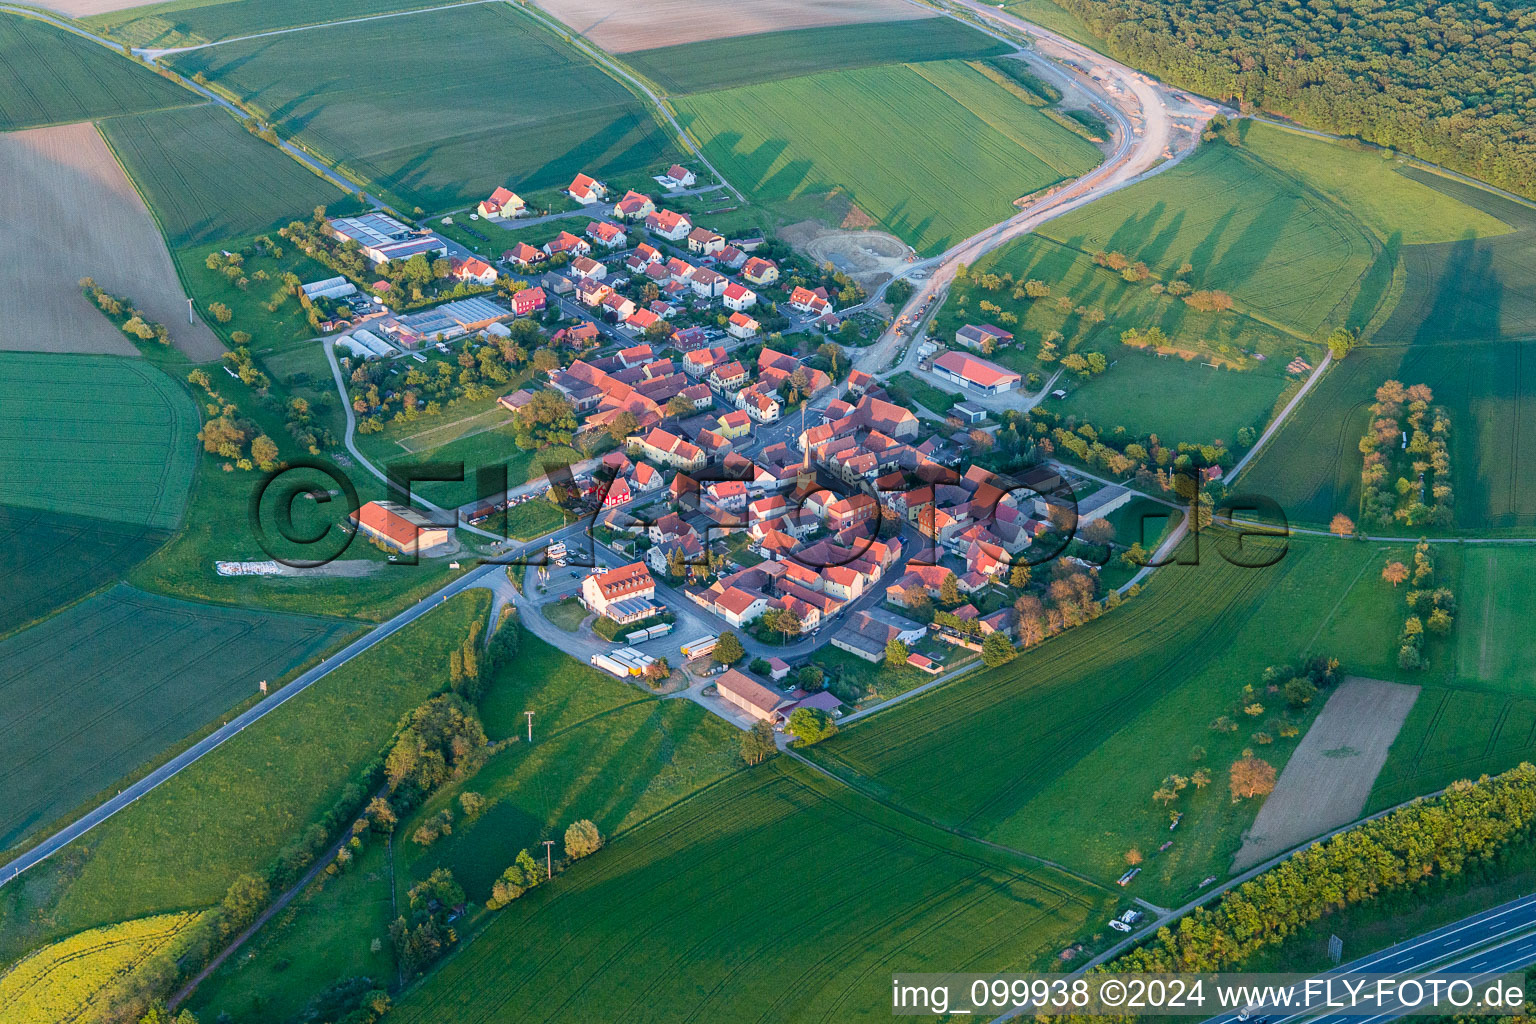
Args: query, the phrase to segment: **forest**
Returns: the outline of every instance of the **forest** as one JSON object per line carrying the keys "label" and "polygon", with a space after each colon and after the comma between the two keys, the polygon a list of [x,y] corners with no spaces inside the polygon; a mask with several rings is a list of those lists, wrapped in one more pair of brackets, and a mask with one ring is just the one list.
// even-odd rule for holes
{"label": "forest", "polygon": [[1113,56],[1196,92],[1287,117],[1314,128],[1361,139],[1452,168],[1526,196],[1536,195],[1536,12],[1526,5],[1458,0],[1432,4],[1422,0],[1322,0],[1304,5],[1275,0],[1056,0],[1102,36]]}

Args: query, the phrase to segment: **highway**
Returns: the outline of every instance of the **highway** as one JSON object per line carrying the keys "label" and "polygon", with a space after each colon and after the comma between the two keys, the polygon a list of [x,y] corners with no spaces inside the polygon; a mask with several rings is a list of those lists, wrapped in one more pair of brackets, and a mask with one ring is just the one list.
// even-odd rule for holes
{"label": "highway", "polygon": [[[1434,969],[1461,974],[1491,975],[1519,969],[1536,962],[1536,895],[1528,895],[1404,941],[1313,977],[1334,980],[1372,974],[1407,975]],[[1394,1020],[1403,1015],[1401,1008],[1366,1017],[1333,1014],[1312,1018],[1316,1024],[1361,1024]],[[1250,1019],[1269,1015],[1271,1024],[1285,1024],[1308,1016],[1316,1010],[1292,1012],[1270,1006],[1253,1009]],[[1205,1024],[1239,1024],[1236,1011],[1208,1018]]]}

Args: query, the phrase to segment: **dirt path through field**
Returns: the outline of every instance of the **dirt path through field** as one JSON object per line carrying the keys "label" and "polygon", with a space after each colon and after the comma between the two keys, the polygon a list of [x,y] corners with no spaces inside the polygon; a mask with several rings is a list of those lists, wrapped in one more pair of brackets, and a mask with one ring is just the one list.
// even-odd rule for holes
{"label": "dirt path through field", "polygon": [[87,275],[113,294],[131,297],[150,319],[166,324],[177,347],[196,362],[219,358],[225,347],[203,323],[187,324],[187,302],[161,234],[139,196],[91,122],[0,134],[0,255],[0,264],[7,268],[6,286],[0,289],[0,349],[137,355],[136,347],[83,296],[76,282]]}
{"label": "dirt path through field", "polygon": [[1290,758],[1272,794],[1266,800],[1233,863],[1235,873],[1359,817],[1390,748],[1419,693],[1420,687],[1350,676],[1334,692]]}

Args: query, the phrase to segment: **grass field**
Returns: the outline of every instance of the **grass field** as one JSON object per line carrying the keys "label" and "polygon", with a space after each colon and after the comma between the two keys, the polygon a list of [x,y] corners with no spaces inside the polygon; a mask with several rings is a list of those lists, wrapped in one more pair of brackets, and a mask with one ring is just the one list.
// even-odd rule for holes
{"label": "grass field", "polygon": [[1103,430],[1122,425],[1135,434],[1157,433],[1160,437],[1203,441],[1220,438],[1232,446],[1239,428],[1246,426],[1258,429],[1268,420],[1276,399],[1288,381],[1278,368],[1240,371],[1211,367],[1173,357],[1160,357],[1120,347],[1111,353],[1115,363],[1104,375],[1083,381],[1064,376],[1056,385],[1069,391],[1067,399],[1049,401],[1048,410],[1074,416]]}
{"label": "grass field", "polygon": [[331,673],[280,711],[265,718],[93,831],[89,843],[36,869],[0,892],[0,958],[79,929],[172,909],[212,905],[237,873],[264,870],[289,841],[326,813],[367,763],[381,755],[400,717],[447,683],[448,653],[462,642],[471,621],[484,620],[490,597],[479,591],[459,596]]}
{"label": "grass field", "polygon": [[37,20],[0,13],[0,131],[71,122],[198,103],[201,98],[97,44]]}
{"label": "grass field", "polygon": [[[1208,874],[1224,874],[1258,805],[1232,802],[1224,787],[1226,767],[1247,746],[1281,769],[1297,740],[1279,737],[1270,721],[1282,708],[1277,698],[1263,698],[1268,714],[1230,734],[1212,731],[1207,724],[1230,711],[1244,683],[1257,683],[1264,668],[1315,653],[1334,653],[1351,672],[1352,649],[1324,650],[1316,637],[1335,606],[1339,579],[1352,580],[1366,562],[1380,569],[1367,546],[1292,538],[1285,558],[1269,569],[1244,569],[1225,563],[1209,533],[1202,542],[1201,565],[1164,568],[1123,609],[1044,644],[1002,669],[980,672],[863,722],[815,749],[815,757],[882,799],[988,839],[1055,860],[1108,882],[1125,870],[1124,853],[1134,847],[1148,858],[1130,893],[1161,903],[1175,902]],[[1173,807],[1186,813],[1176,834],[1169,835],[1169,810],[1149,799],[1164,775],[1190,772],[1207,767],[1216,782],[1205,790],[1192,790]],[[1356,620],[1355,628],[1397,635],[1399,614],[1374,622]],[[1261,748],[1249,735],[1255,728],[1268,728],[1275,742]],[[1154,853],[1168,838],[1176,843],[1167,853]]]}
{"label": "grass field", "polygon": [[[387,936],[392,876],[401,892],[438,865],[449,866],[475,903],[483,902],[495,877],[525,848],[539,850],[543,838],[557,839],[571,820],[589,817],[609,840],[708,784],[742,767],[735,730],[688,701],[660,701],[583,665],[525,632],[515,661],[496,679],[481,709],[492,738],[524,737],[524,710],[535,711],[535,741],[511,744],[471,778],[449,784],[396,830],[402,840],[425,818],[448,806],[457,813],[453,834],[427,849],[401,840],[387,856],[382,843],[374,843],[361,862],[341,877],[309,888],[291,913],[263,932],[258,942],[199,991],[194,1008],[210,1019],[224,1011],[240,1022],[288,1018],[312,994],[336,979],[358,973],[381,977],[393,970]],[[484,795],[488,806],[477,819],[465,819],[457,800],[465,791]],[[385,949],[377,955],[369,950],[372,938],[383,937]],[[471,920],[460,927],[468,934],[477,924]]]}
{"label": "grass field", "polygon": [[82,19],[92,28],[138,47],[164,48],[191,45],[265,31],[440,5],[442,0],[327,0],[320,8],[308,0],[263,0],[258,4],[229,2],[225,0],[172,0],[168,2],[126,8]]}
{"label": "grass field", "polygon": [[540,610],[548,620],[559,628],[567,632],[576,632],[589,613],[576,597],[569,597],[560,601],[550,603]]}
{"label": "grass field", "polygon": [[895,65],[813,75],[683,97],[675,101],[681,122],[726,177],[764,203],[780,203],[841,188],[871,218],[924,253],[934,253],[1013,213],[1012,200],[1089,169],[1101,159],[1099,151],[960,61]]}
{"label": "grass field", "polygon": [[0,636],[51,614],[54,610],[122,577],[171,536],[166,530],[0,504]]}
{"label": "grass field", "polygon": [[953,18],[926,18],[914,20],[842,25],[762,33],[625,53],[624,62],[672,95],[735,87],[820,72],[887,64],[992,56],[1009,51],[1006,46]]}
{"label": "grass field", "polygon": [[193,244],[225,241],[281,227],[294,220],[307,220],[316,206],[334,205],[350,199],[346,194],[275,147],[252,136],[222,107],[209,105],[106,120],[100,125],[104,136],[148,202],[174,251]]}
{"label": "grass field", "polygon": [[1243,121],[1241,134],[1243,147],[1269,165],[1298,178],[1346,206],[1355,217],[1384,240],[1392,240],[1399,245],[1452,241],[1505,234],[1511,227],[1493,215],[1454,198],[1451,194],[1417,181],[1398,161],[1386,158],[1378,151],[1352,148],[1346,144],[1311,137],[1260,122]]}
{"label": "grass field", "polygon": [[1107,44],[1087,25],[1074,15],[1048,0],[1011,0],[1003,5],[1007,12],[1103,52],[1107,52]]}
{"label": "grass field", "polygon": [[98,356],[15,353],[0,353],[0,471],[8,504],[152,527],[174,527],[181,518],[191,481],[199,416],[187,394],[160,371],[140,360]]}
{"label": "grass field", "polygon": [[888,1018],[891,971],[1043,968],[1111,900],[1103,891],[917,822],[781,758],[710,789],[622,838],[556,880],[515,902],[476,940],[392,1011],[403,1024],[451,1019],[465,1024],[504,1019],[511,1006],[528,1021],[593,1019],[647,1021],[702,1019],[719,1021]]}
{"label": "grass field", "polygon": [[964,396],[955,392],[950,392],[932,384],[910,372],[902,372],[891,377],[888,383],[891,387],[900,391],[925,408],[941,417],[956,403],[964,400]]}
{"label": "grass field", "polygon": [[1307,337],[1321,337],[1338,324],[1364,325],[1386,297],[1391,275],[1369,274],[1382,244],[1341,207],[1316,190],[1275,169],[1240,148],[1215,143],[1204,147],[1172,169],[1043,225],[1038,233],[1084,251],[1119,251],[1148,265],[1155,274],[1169,281],[1182,262],[1193,264],[1190,282],[1197,288],[1224,290],[1233,296],[1237,309]]}
{"label": "grass field", "polygon": [[10,846],[28,831],[45,825],[200,728],[228,708],[256,694],[259,680],[277,681],[324,650],[352,628],[342,621],[287,616],[193,604],[120,586],[0,642],[0,727],[15,738],[0,761],[0,786],[15,795],[0,813],[0,847]]}
{"label": "grass field", "polygon": [[177,936],[199,918],[195,913],[171,913],[88,930],[37,951],[0,974],[0,1001],[8,1024],[62,1024],[102,1012],[100,999],[106,986],[124,983],[149,959],[164,951],[172,951]]}
{"label": "grass field", "polygon": [[[672,146],[647,107],[584,56],[507,4],[483,4],[240,42],[178,55],[172,63],[187,76],[202,71],[215,87],[230,92],[290,136],[377,187],[408,213],[417,206],[430,213],[473,205],[497,186],[509,183],[520,192],[564,186],[578,170],[601,177],[638,170],[671,159]],[[388,75],[336,76],[330,59],[337,53],[390,53]]]}
{"label": "grass field", "polygon": [[[231,310],[232,318],[228,325],[220,325],[223,331],[243,330],[253,335],[253,347],[277,346],[314,338],[316,334],[297,298],[286,293],[277,309],[269,312],[266,306],[282,291],[281,280],[283,273],[291,271],[307,282],[334,276],[335,272],[275,238],[284,251],[281,260],[262,253],[247,257],[244,264],[247,276],[264,270],[271,280],[264,282],[251,281],[242,289],[217,272],[208,269],[206,259],[209,254],[223,250],[237,251],[245,248],[251,239],[227,236],[175,250],[172,255],[190,294],[205,311],[215,302],[222,302]],[[327,363],[323,371],[328,393],[334,396],[336,392]],[[308,346],[320,352],[320,345]]]}

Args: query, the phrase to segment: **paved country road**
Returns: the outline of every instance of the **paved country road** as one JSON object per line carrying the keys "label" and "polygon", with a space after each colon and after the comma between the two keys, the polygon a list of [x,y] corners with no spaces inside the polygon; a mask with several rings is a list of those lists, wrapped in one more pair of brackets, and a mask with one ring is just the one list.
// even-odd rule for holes
{"label": "paved country road", "polygon": [[467,590],[487,586],[486,577],[505,570],[500,565],[484,565],[471,571],[375,628],[302,674],[289,684],[207,736],[72,823],[0,868],[0,887],[10,883],[22,872],[36,865],[167,781],[265,716],[274,712],[334,670],[392,635],[450,597]]}

